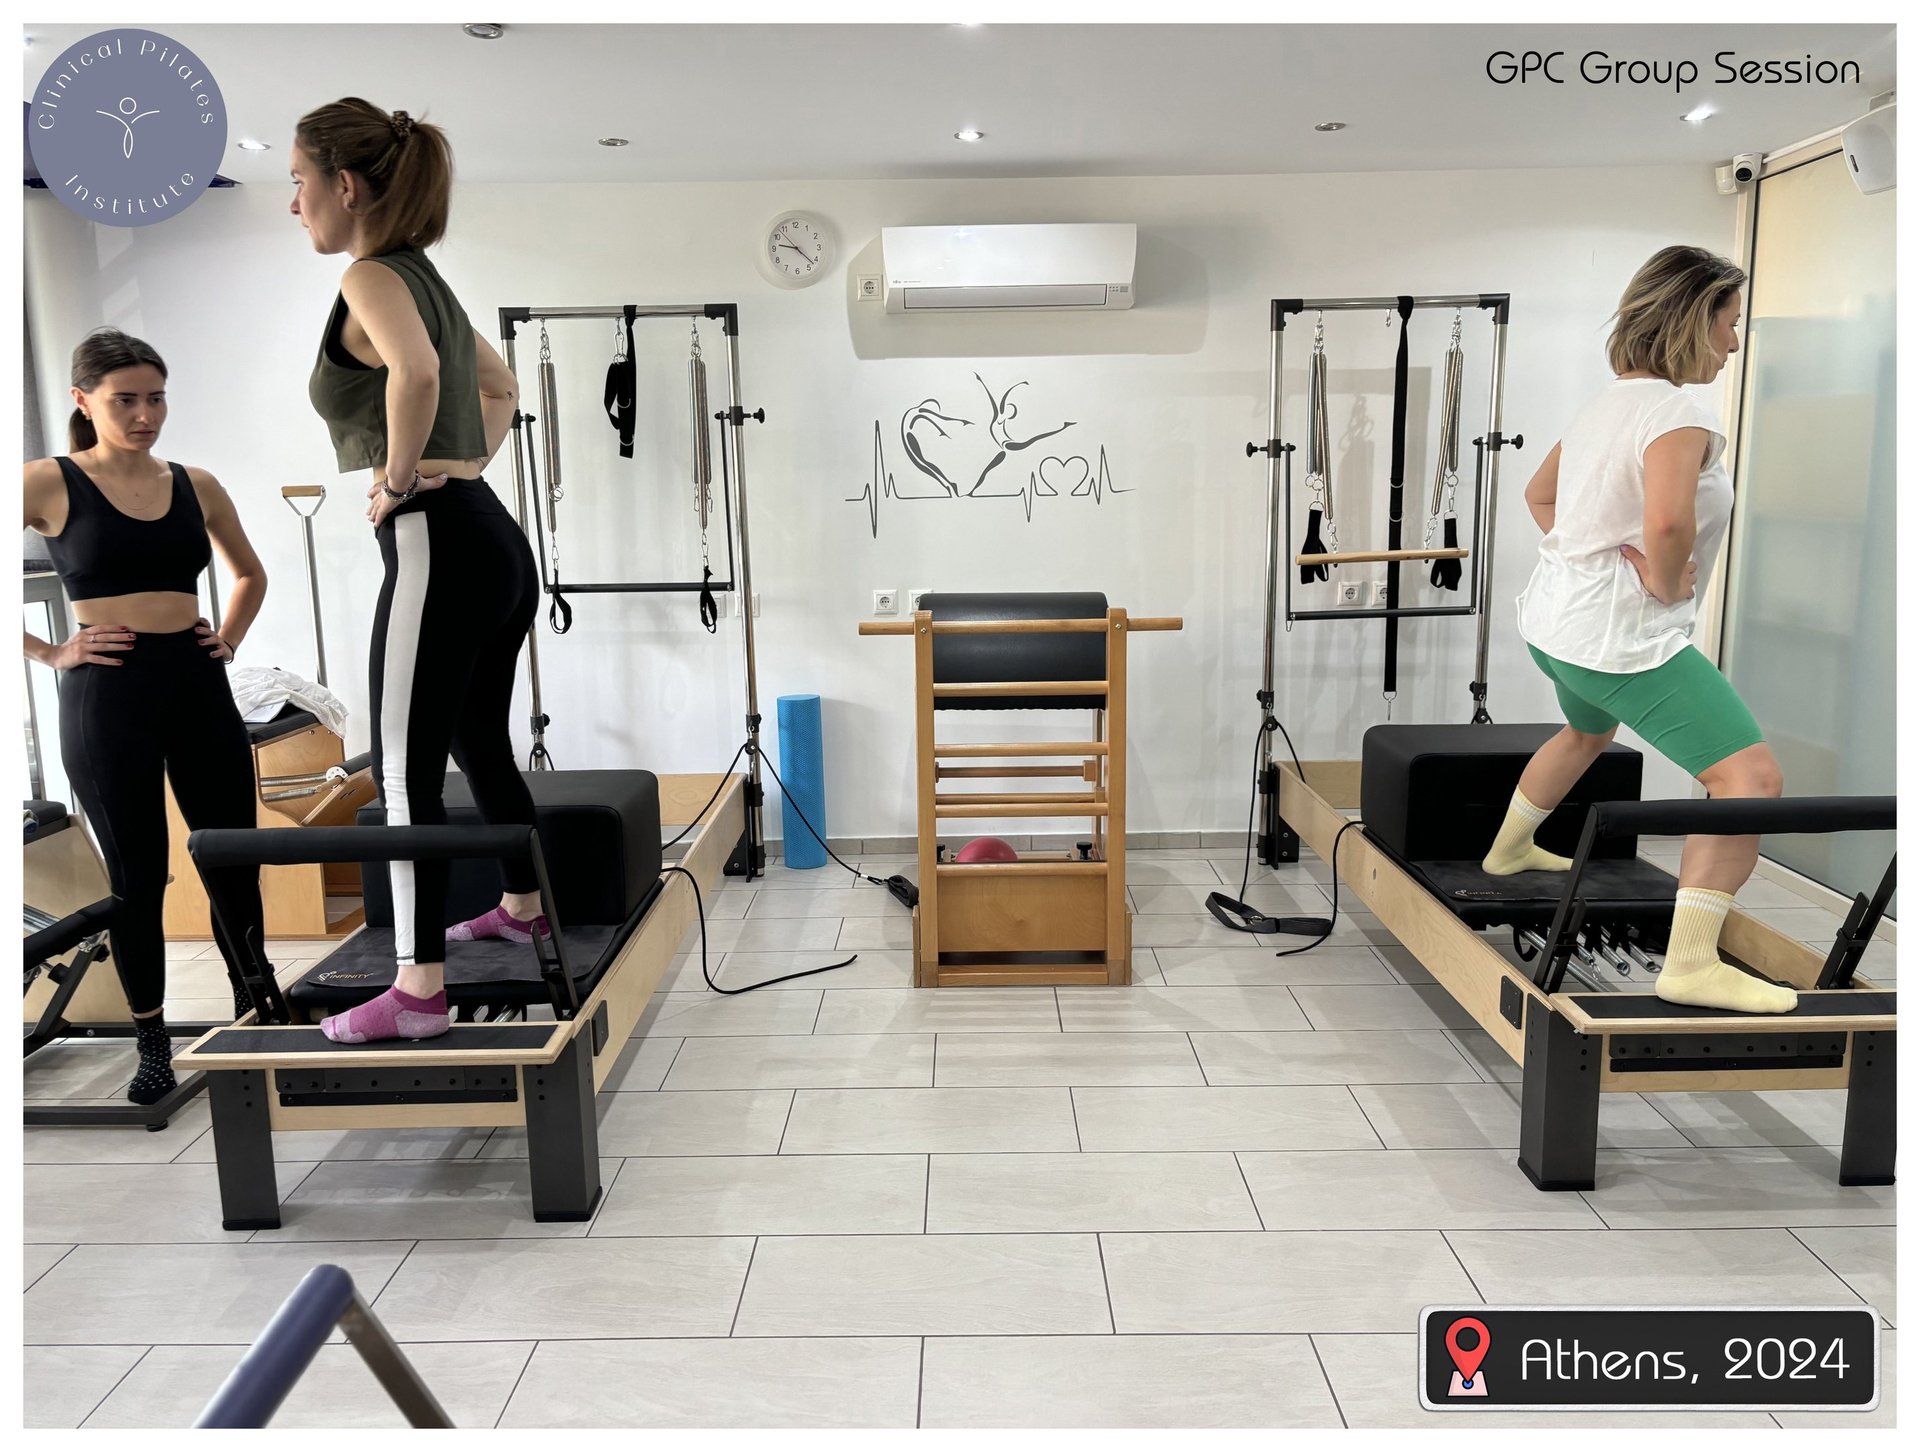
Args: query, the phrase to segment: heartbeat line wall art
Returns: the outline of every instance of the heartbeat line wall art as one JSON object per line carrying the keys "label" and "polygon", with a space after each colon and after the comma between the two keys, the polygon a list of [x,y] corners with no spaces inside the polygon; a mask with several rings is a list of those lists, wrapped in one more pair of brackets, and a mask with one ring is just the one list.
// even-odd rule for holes
{"label": "heartbeat line wall art", "polygon": [[899,422],[900,447],[913,473],[897,478],[888,463],[884,425],[876,419],[870,477],[860,493],[845,501],[866,506],[872,535],[877,539],[881,499],[920,502],[947,500],[1019,499],[1027,522],[1032,523],[1036,498],[1086,498],[1098,506],[1107,496],[1136,492],[1113,485],[1104,444],[1096,450],[1096,461],[1056,444],[1043,453],[1036,447],[1077,427],[1074,421],[1030,434],[1016,424],[1021,410],[1013,395],[1029,384],[1018,381],[999,394],[975,373],[986,402],[973,416],[952,411],[937,398],[926,398],[904,411]]}

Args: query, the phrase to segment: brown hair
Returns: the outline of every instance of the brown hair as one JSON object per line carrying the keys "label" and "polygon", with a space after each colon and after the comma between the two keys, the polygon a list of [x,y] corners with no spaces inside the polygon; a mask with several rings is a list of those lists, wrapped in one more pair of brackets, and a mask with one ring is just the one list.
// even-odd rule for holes
{"label": "brown hair", "polygon": [[1677,385],[1696,382],[1712,373],[1710,337],[1714,317],[1748,281],[1743,270],[1728,260],[1695,246],[1670,246],[1659,251],[1636,272],[1621,298],[1607,346],[1608,361],[1616,374],[1646,371]]}
{"label": "brown hair", "polygon": [[360,214],[375,254],[403,245],[426,247],[439,242],[446,232],[452,176],[452,152],[443,129],[416,121],[405,111],[388,113],[357,97],[349,97],[308,112],[296,125],[295,142],[327,178],[350,170],[362,179],[373,193],[372,206]]}
{"label": "brown hair", "polygon": [[[90,393],[110,373],[139,366],[152,366],[166,379],[168,370],[160,355],[147,342],[110,327],[94,329],[75,349],[72,356],[71,386]],[[69,454],[92,449],[98,442],[97,430],[89,417],[76,407],[68,422]]]}

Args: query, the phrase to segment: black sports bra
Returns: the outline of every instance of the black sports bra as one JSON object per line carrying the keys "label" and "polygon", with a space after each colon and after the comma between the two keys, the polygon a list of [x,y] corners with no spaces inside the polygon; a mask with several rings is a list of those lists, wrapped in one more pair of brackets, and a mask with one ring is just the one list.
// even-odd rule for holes
{"label": "black sports bra", "polygon": [[57,462],[67,485],[68,517],[61,534],[45,538],[49,553],[70,600],[89,600],[148,592],[167,592],[198,596],[198,576],[208,568],[212,554],[203,513],[184,465],[171,463],[172,497],[170,510],[158,520],[144,520],[125,514],[108,499],[93,480],[68,457],[58,457]]}

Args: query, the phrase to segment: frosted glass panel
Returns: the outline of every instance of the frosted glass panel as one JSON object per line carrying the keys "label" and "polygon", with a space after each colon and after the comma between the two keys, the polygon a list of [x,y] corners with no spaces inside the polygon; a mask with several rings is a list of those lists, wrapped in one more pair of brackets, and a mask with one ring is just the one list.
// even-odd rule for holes
{"label": "frosted glass panel", "polygon": [[[1755,712],[1783,768],[1789,796],[1895,792],[1896,557],[1895,520],[1896,366],[1895,192],[1861,196],[1837,154],[1760,182],[1735,519],[1723,661],[1728,676]],[[1892,833],[1771,837],[1762,845],[1765,855],[1848,895],[1876,887],[1895,846]]]}

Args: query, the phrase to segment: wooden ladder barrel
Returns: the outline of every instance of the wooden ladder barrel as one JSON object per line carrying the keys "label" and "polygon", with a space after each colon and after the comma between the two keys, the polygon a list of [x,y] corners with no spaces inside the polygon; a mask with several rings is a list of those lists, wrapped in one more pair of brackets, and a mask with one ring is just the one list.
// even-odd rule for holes
{"label": "wooden ladder barrel", "polygon": [[[1180,630],[1179,617],[1131,617],[1096,594],[928,594],[911,620],[861,622],[859,634],[915,638],[916,803],[920,898],[914,913],[913,949],[916,987],[1130,983],[1131,929],[1125,871],[1127,637],[1134,632]],[[988,818],[1072,820],[1090,823],[1088,851],[1034,851],[1011,862],[941,862],[937,837],[941,822]],[[937,738],[934,712],[974,709],[1089,709],[1095,713],[1092,736],[1082,741],[945,742]],[[1074,790],[938,790],[942,780],[1078,780]]]}

